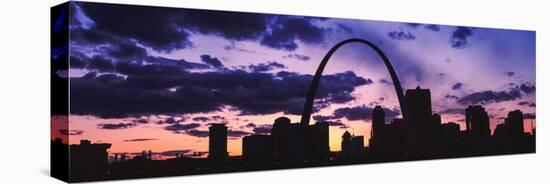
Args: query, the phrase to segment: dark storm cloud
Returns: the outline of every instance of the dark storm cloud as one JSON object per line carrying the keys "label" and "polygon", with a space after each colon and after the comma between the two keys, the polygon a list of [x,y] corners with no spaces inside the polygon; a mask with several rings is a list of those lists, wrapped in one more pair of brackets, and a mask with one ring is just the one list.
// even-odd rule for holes
{"label": "dark storm cloud", "polygon": [[227,135],[229,137],[237,138],[246,136],[252,134],[252,133],[244,131],[238,130],[228,130]]}
{"label": "dark storm cloud", "polygon": [[182,121],[184,120],[177,120],[173,117],[168,117],[170,118],[167,118],[163,120],[158,121],[157,124],[177,124]]}
{"label": "dark storm cloud", "polygon": [[201,55],[200,57],[202,62],[203,62],[216,68],[222,67],[223,65],[222,63],[218,58],[210,56],[211,55]]}
{"label": "dark storm cloud", "polygon": [[[115,67],[115,71],[126,77],[110,74],[98,75],[91,72],[83,77],[71,79],[71,110],[73,114],[94,115],[105,118],[127,117],[140,115],[209,112],[218,111],[222,105],[230,105],[236,107],[241,113],[250,115],[283,112],[287,114],[301,114],[307,90],[313,76],[283,71],[275,74],[252,72],[248,72],[241,70],[229,70],[210,72],[192,73],[180,68],[156,64],[143,65],[134,63],[118,62]],[[358,86],[372,83],[372,80],[357,76],[352,72],[347,72],[323,76],[317,95],[317,99],[327,99],[331,102],[343,103],[354,98],[348,95]]]}
{"label": "dark storm cloud", "polygon": [[508,101],[515,100],[521,98],[521,94],[519,90],[515,89],[511,89],[513,90],[505,91],[494,91],[490,90],[479,92],[475,92],[467,95],[458,99],[457,101],[459,104],[466,105],[479,104],[496,103],[504,101]]}
{"label": "dark storm cloud", "polygon": [[112,61],[101,56],[93,56],[89,61],[87,69],[95,70],[101,72],[111,72],[113,71],[115,67]]}
{"label": "dark storm cloud", "polygon": [[80,69],[85,68],[88,64],[88,63],[84,61],[79,57],[75,57],[73,54],[68,61],[70,62],[70,68],[73,69]]}
{"label": "dark storm cloud", "polygon": [[523,116],[524,119],[536,119],[536,117],[535,113],[524,113]]}
{"label": "dark storm cloud", "polygon": [[394,85],[392,84],[394,83],[386,79],[383,78],[379,80],[379,83],[390,85]]}
{"label": "dark storm cloud", "polygon": [[146,124],[150,122],[146,119],[134,119],[136,120],[132,120],[132,122],[142,124]]}
{"label": "dark storm cloud", "polygon": [[332,116],[315,115],[314,115],[313,118],[315,121],[326,121],[332,119]]}
{"label": "dark storm cloud", "polygon": [[309,18],[273,15],[236,12],[214,11],[188,10],[184,10],[182,19],[177,22],[192,32],[223,37],[230,40],[242,41],[243,40],[259,41],[262,45],[276,49],[289,50],[294,50],[298,47],[296,41],[300,41],[307,44],[317,44],[322,42],[325,30],[312,24],[313,19]]}
{"label": "dark storm cloud", "polygon": [[239,41],[244,40],[257,40],[264,32],[268,28],[268,24],[271,16],[264,14],[260,14],[239,12],[217,11],[194,10],[190,9],[180,9],[179,12],[183,17],[176,22],[192,32],[223,37],[227,39]]}
{"label": "dark storm cloud", "polygon": [[192,130],[188,130],[184,132],[186,134],[191,136],[198,137],[202,138],[210,136],[209,135],[209,131],[200,130],[194,129],[190,129]]}
{"label": "dark storm cloud", "polygon": [[530,94],[534,92],[535,92],[536,89],[534,85],[528,83],[524,83],[522,84],[518,87],[516,88],[518,89],[525,93],[526,94]]}
{"label": "dark storm cloud", "polygon": [[524,106],[535,107],[536,105],[534,102],[522,101],[517,103],[519,104],[517,105]]}
{"label": "dark storm cloud", "polygon": [[416,29],[420,27],[422,27],[426,29],[431,31],[438,32],[440,31],[440,26],[438,25],[432,24],[428,24],[412,23],[403,23],[409,27]]}
{"label": "dark storm cloud", "polygon": [[473,31],[471,28],[465,27],[457,27],[457,28],[452,34],[449,41],[451,45],[452,48],[461,49],[467,47],[469,43],[468,38],[469,37],[473,35]]}
{"label": "dark storm cloud", "polygon": [[178,23],[192,32],[223,37],[229,40],[244,41],[242,40],[259,41],[263,45],[271,48],[291,51],[296,49],[298,45],[295,41],[300,41],[307,44],[317,44],[323,42],[325,29],[318,27],[311,22],[316,19],[301,17],[273,15],[236,12],[214,11],[188,10],[184,10],[182,19]]}
{"label": "dark storm cloud", "polygon": [[353,33],[353,29],[348,26],[345,25],[341,23],[337,23],[336,26],[340,29],[349,34],[352,34]]}
{"label": "dark storm cloud", "polygon": [[455,83],[451,88],[452,90],[456,90],[463,89],[461,88],[465,85],[463,83],[459,82],[457,83]]}
{"label": "dark storm cloud", "polygon": [[312,23],[312,19],[299,17],[283,16],[278,16],[275,20],[271,27],[271,31],[268,33],[261,39],[260,44],[266,46],[277,49],[291,51],[295,50],[298,47],[297,40],[306,44],[321,44],[324,40],[324,33],[326,30],[322,28],[316,26]]}
{"label": "dark storm cloud", "polygon": [[[363,105],[361,106],[349,107],[339,108],[334,111],[331,119],[334,119],[345,118],[349,120],[370,120],[372,115],[372,112],[374,108]],[[385,108],[383,108],[385,112],[386,118],[393,118],[397,117],[400,113],[399,110],[393,110]]]}
{"label": "dark storm cloud", "polygon": [[465,114],[465,109],[457,108],[449,108],[451,109],[446,109],[440,112],[440,114]]}
{"label": "dark storm cloud", "polygon": [[175,133],[182,133],[180,132],[185,131],[193,129],[200,127],[200,124],[196,123],[192,123],[184,124],[177,123],[175,124],[174,124],[164,127],[165,130],[171,131]]}
{"label": "dark storm cloud", "polygon": [[125,5],[76,2],[87,16],[94,21],[95,25],[94,29],[110,33],[122,37],[134,39],[142,44],[150,47],[156,50],[163,51],[169,51],[174,49],[187,48],[191,43],[187,40],[189,36],[187,32],[180,30],[174,21],[181,18],[177,9],[166,8],[145,6],[129,6]]}
{"label": "dark storm cloud", "polygon": [[77,135],[81,135],[85,132],[82,130],[74,130],[60,129],[59,132],[64,135],[74,136]]}
{"label": "dark storm cloud", "polygon": [[448,94],[444,96],[444,98],[449,99],[459,99],[459,97],[455,95],[452,95]]}
{"label": "dark storm cloud", "polygon": [[412,40],[416,39],[414,35],[413,34],[409,32],[399,31],[392,31],[388,33],[388,35],[391,39],[398,40]]}
{"label": "dark storm cloud", "polygon": [[291,58],[296,59],[302,61],[306,61],[310,60],[310,56],[298,54],[294,53],[295,54],[289,54],[285,56],[282,57],[285,58]]}
{"label": "dark storm cloud", "polygon": [[127,59],[142,58],[146,56],[147,56],[147,52],[145,49],[138,46],[135,43],[127,41],[121,41],[114,45],[112,49],[108,51],[109,55],[115,58],[122,59]]}
{"label": "dark storm cloud", "polygon": [[338,127],[342,129],[345,129],[350,127],[348,126],[340,121],[341,120],[330,120],[326,122],[330,125],[328,126],[333,126]]}
{"label": "dark storm cloud", "polygon": [[403,23],[406,25],[413,28],[417,28],[423,24],[417,23]]}
{"label": "dark storm cloud", "polygon": [[[76,20],[71,22],[75,36],[96,43],[109,43],[114,39],[126,40],[131,39],[135,42],[158,51],[168,52],[177,49],[189,48],[192,44],[189,40],[190,34],[201,34],[222,37],[231,41],[259,41],[263,45],[271,48],[292,51],[298,47],[297,41],[307,44],[318,44],[323,42],[325,32],[330,31],[317,26],[312,22],[325,19],[290,16],[251,13],[185,9],[152,7],[146,6],[133,6],[110,4],[103,4],[83,2],[77,2],[78,12],[85,16],[74,16]],[[119,45],[119,49],[112,55],[132,55],[129,53],[140,53],[133,47],[123,47],[126,45]],[[93,22],[86,26],[82,26],[82,22]],[[91,29],[85,28],[95,26]]]}
{"label": "dark storm cloud", "polygon": [[368,113],[373,109],[365,106],[357,106],[355,107],[351,107],[340,108],[335,110],[333,116],[333,118],[342,118],[344,117],[349,120],[367,120],[371,118],[371,113]]}
{"label": "dark storm cloud", "polygon": [[199,121],[204,122],[212,120],[211,119],[207,117],[196,117],[191,119],[194,121]]}
{"label": "dark storm cloud", "polygon": [[513,72],[506,72],[503,74],[509,77],[511,77],[515,75],[515,73]]}
{"label": "dark storm cloud", "polygon": [[437,32],[440,31],[440,27],[439,25],[430,24],[426,25],[423,27],[429,30]]}
{"label": "dark storm cloud", "polygon": [[103,129],[109,129],[111,130],[122,129],[130,128],[136,125],[133,123],[107,123],[105,124],[98,124],[98,128]]}
{"label": "dark storm cloud", "polygon": [[335,103],[340,104],[345,103],[350,101],[355,100],[355,97],[350,94],[352,93],[330,93],[328,97],[320,101],[322,102],[319,103],[323,103],[328,105],[332,103]]}
{"label": "dark storm cloud", "polygon": [[265,72],[270,71],[274,69],[282,69],[286,68],[286,66],[280,63],[273,61],[266,63],[262,63],[254,65],[249,65],[248,68],[254,72]]}
{"label": "dark storm cloud", "polygon": [[254,127],[252,131],[257,134],[269,134],[271,131],[272,127],[273,126],[268,124],[266,125],[258,125]]}
{"label": "dark storm cloud", "polygon": [[158,139],[146,138],[138,138],[136,139],[132,139],[122,140],[125,142],[138,142],[151,141],[156,140]]}

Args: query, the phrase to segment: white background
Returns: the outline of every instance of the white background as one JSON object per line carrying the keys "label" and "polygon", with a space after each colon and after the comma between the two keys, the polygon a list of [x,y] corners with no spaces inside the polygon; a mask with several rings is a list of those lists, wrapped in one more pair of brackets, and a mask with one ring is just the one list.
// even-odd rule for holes
{"label": "white background", "polygon": [[[502,156],[379,164],[271,171],[205,175],[116,181],[111,183],[299,183],[307,184],[314,183],[476,183],[549,183],[550,160],[548,138],[549,131],[545,124],[550,118],[548,114],[549,100],[548,72],[549,44],[550,6],[543,0],[498,1],[464,0],[455,1],[421,0],[380,0],[368,2],[364,0],[307,1],[302,0],[124,0],[108,0],[111,2],[193,8],[226,10],[348,18],[473,26],[536,30],[537,42],[537,138],[537,154]],[[63,183],[49,176],[49,7],[63,2],[59,0],[43,0],[27,1],[2,1],[0,8],[0,137],[0,183]]]}

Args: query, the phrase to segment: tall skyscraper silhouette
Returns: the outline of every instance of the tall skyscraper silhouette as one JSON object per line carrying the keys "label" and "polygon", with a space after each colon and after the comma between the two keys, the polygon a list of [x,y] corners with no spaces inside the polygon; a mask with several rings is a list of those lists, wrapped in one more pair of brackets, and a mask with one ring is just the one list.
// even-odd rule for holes
{"label": "tall skyscraper silhouette", "polygon": [[380,106],[379,105],[375,107],[372,112],[372,124],[371,137],[378,137],[382,136],[383,132],[383,129],[385,125],[385,114],[384,109]]}
{"label": "tall skyscraper silhouette", "polygon": [[280,161],[285,161],[289,160],[290,156],[290,141],[289,133],[291,124],[291,120],[285,117],[278,117],[274,122],[273,126],[271,130],[271,136],[273,136],[274,152],[274,158]]}
{"label": "tall skyscraper silhouette", "polygon": [[469,106],[465,111],[465,119],[469,135],[475,139],[486,139],[490,137],[489,117],[488,114],[482,106],[478,105],[473,105],[475,106]]}
{"label": "tall skyscraper silhouette", "polygon": [[224,124],[212,124],[209,128],[209,153],[208,157],[214,159],[224,159],[228,156],[227,149],[227,133],[228,127]]}
{"label": "tall skyscraper silhouette", "polygon": [[407,123],[407,127],[410,152],[425,152],[429,150],[433,150],[434,142],[436,138],[437,126],[434,125],[433,121],[431,103],[431,94],[429,89],[422,89],[419,87],[407,90],[405,94],[405,107],[408,116],[404,117]]}
{"label": "tall skyscraper silhouette", "polygon": [[319,160],[323,160],[321,159],[327,158],[330,151],[329,146],[329,126],[328,122],[322,121],[309,126],[307,132],[309,135],[306,140],[306,144],[307,148],[306,152],[308,159]]}
{"label": "tall skyscraper silhouette", "polygon": [[379,152],[384,149],[383,148],[384,144],[384,139],[383,137],[387,136],[385,120],[385,114],[384,110],[381,106],[377,106],[373,109],[372,114],[372,121],[371,136],[369,142],[369,148],[374,151]]}
{"label": "tall skyscraper silhouette", "polygon": [[482,106],[478,105],[470,106],[465,110],[465,119],[467,127],[466,135],[467,134],[466,144],[472,152],[479,153],[484,153],[491,149],[488,145],[490,144],[491,133],[490,129],[489,120],[489,115]]}
{"label": "tall skyscraper silhouette", "polygon": [[516,110],[509,112],[506,118],[505,119],[504,123],[507,131],[506,131],[508,135],[513,136],[522,136],[524,133],[523,117],[523,113],[519,110]]}

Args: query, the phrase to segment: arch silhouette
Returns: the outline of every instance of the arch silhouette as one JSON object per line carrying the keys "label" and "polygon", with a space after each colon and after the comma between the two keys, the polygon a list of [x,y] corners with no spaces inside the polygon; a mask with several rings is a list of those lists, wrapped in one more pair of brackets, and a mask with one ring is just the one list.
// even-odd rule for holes
{"label": "arch silhouette", "polygon": [[318,67],[309,89],[306,101],[304,107],[300,123],[303,125],[308,125],[310,120],[313,104],[317,91],[320,80],[324,69],[330,58],[334,53],[338,49],[344,45],[350,43],[356,42],[365,44],[369,46],[376,51],[377,54],[381,57],[389,72],[393,82],[398,99],[402,116],[405,117],[405,104],[403,91],[399,80],[389,60],[386,56],[381,49],[371,42],[367,40],[358,38],[351,38],[338,43],[329,50],[322,60]]}

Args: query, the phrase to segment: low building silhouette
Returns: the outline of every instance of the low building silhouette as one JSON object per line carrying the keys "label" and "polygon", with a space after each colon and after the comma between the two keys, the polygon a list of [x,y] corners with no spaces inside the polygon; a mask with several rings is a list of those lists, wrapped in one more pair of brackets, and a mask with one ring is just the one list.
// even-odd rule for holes
{"label": "low building silhouette", "polygon": [[504,119],[504,123],[497,125],[493,134],[493,138],[498,150],[502,152],[508,153],[515,152],[523,152],[534,151],[534,144],[535,146],[534,137],[536,136],[525,133],[524,128],[524,119],[522,111],[519,110],[515,110],[508,113],[507,117]]}
{"label": "low building silhouette", "polygon": [[357,158],[364,155],[365,151],[364,141],[364,137],[362,136],[357,136],[351,135],[348,131],[344,131],[346,132],[342,135],[341,149],[341,153],[342,157],[348,159],[353,158]]}
{"label": "low building silhouette", "polygon": [[242,145],[242,157],[245,162],[250,163],[262,163],[264,164],[272,162],[274,157],[274,152],[273,137],[269,135],[251,135],[243,137]]}
{"label": "low building silhouette", "polygon": [[111,144],[103,143],[92,143],[88,140],[81,140],[79,144],[74,144],[70,145],[69,150],[70,165],[71,177],[80,177],[84,176],[88,177],[96,175],[103,175],[107,171],[108,161],[108,150],[111,146]]}

